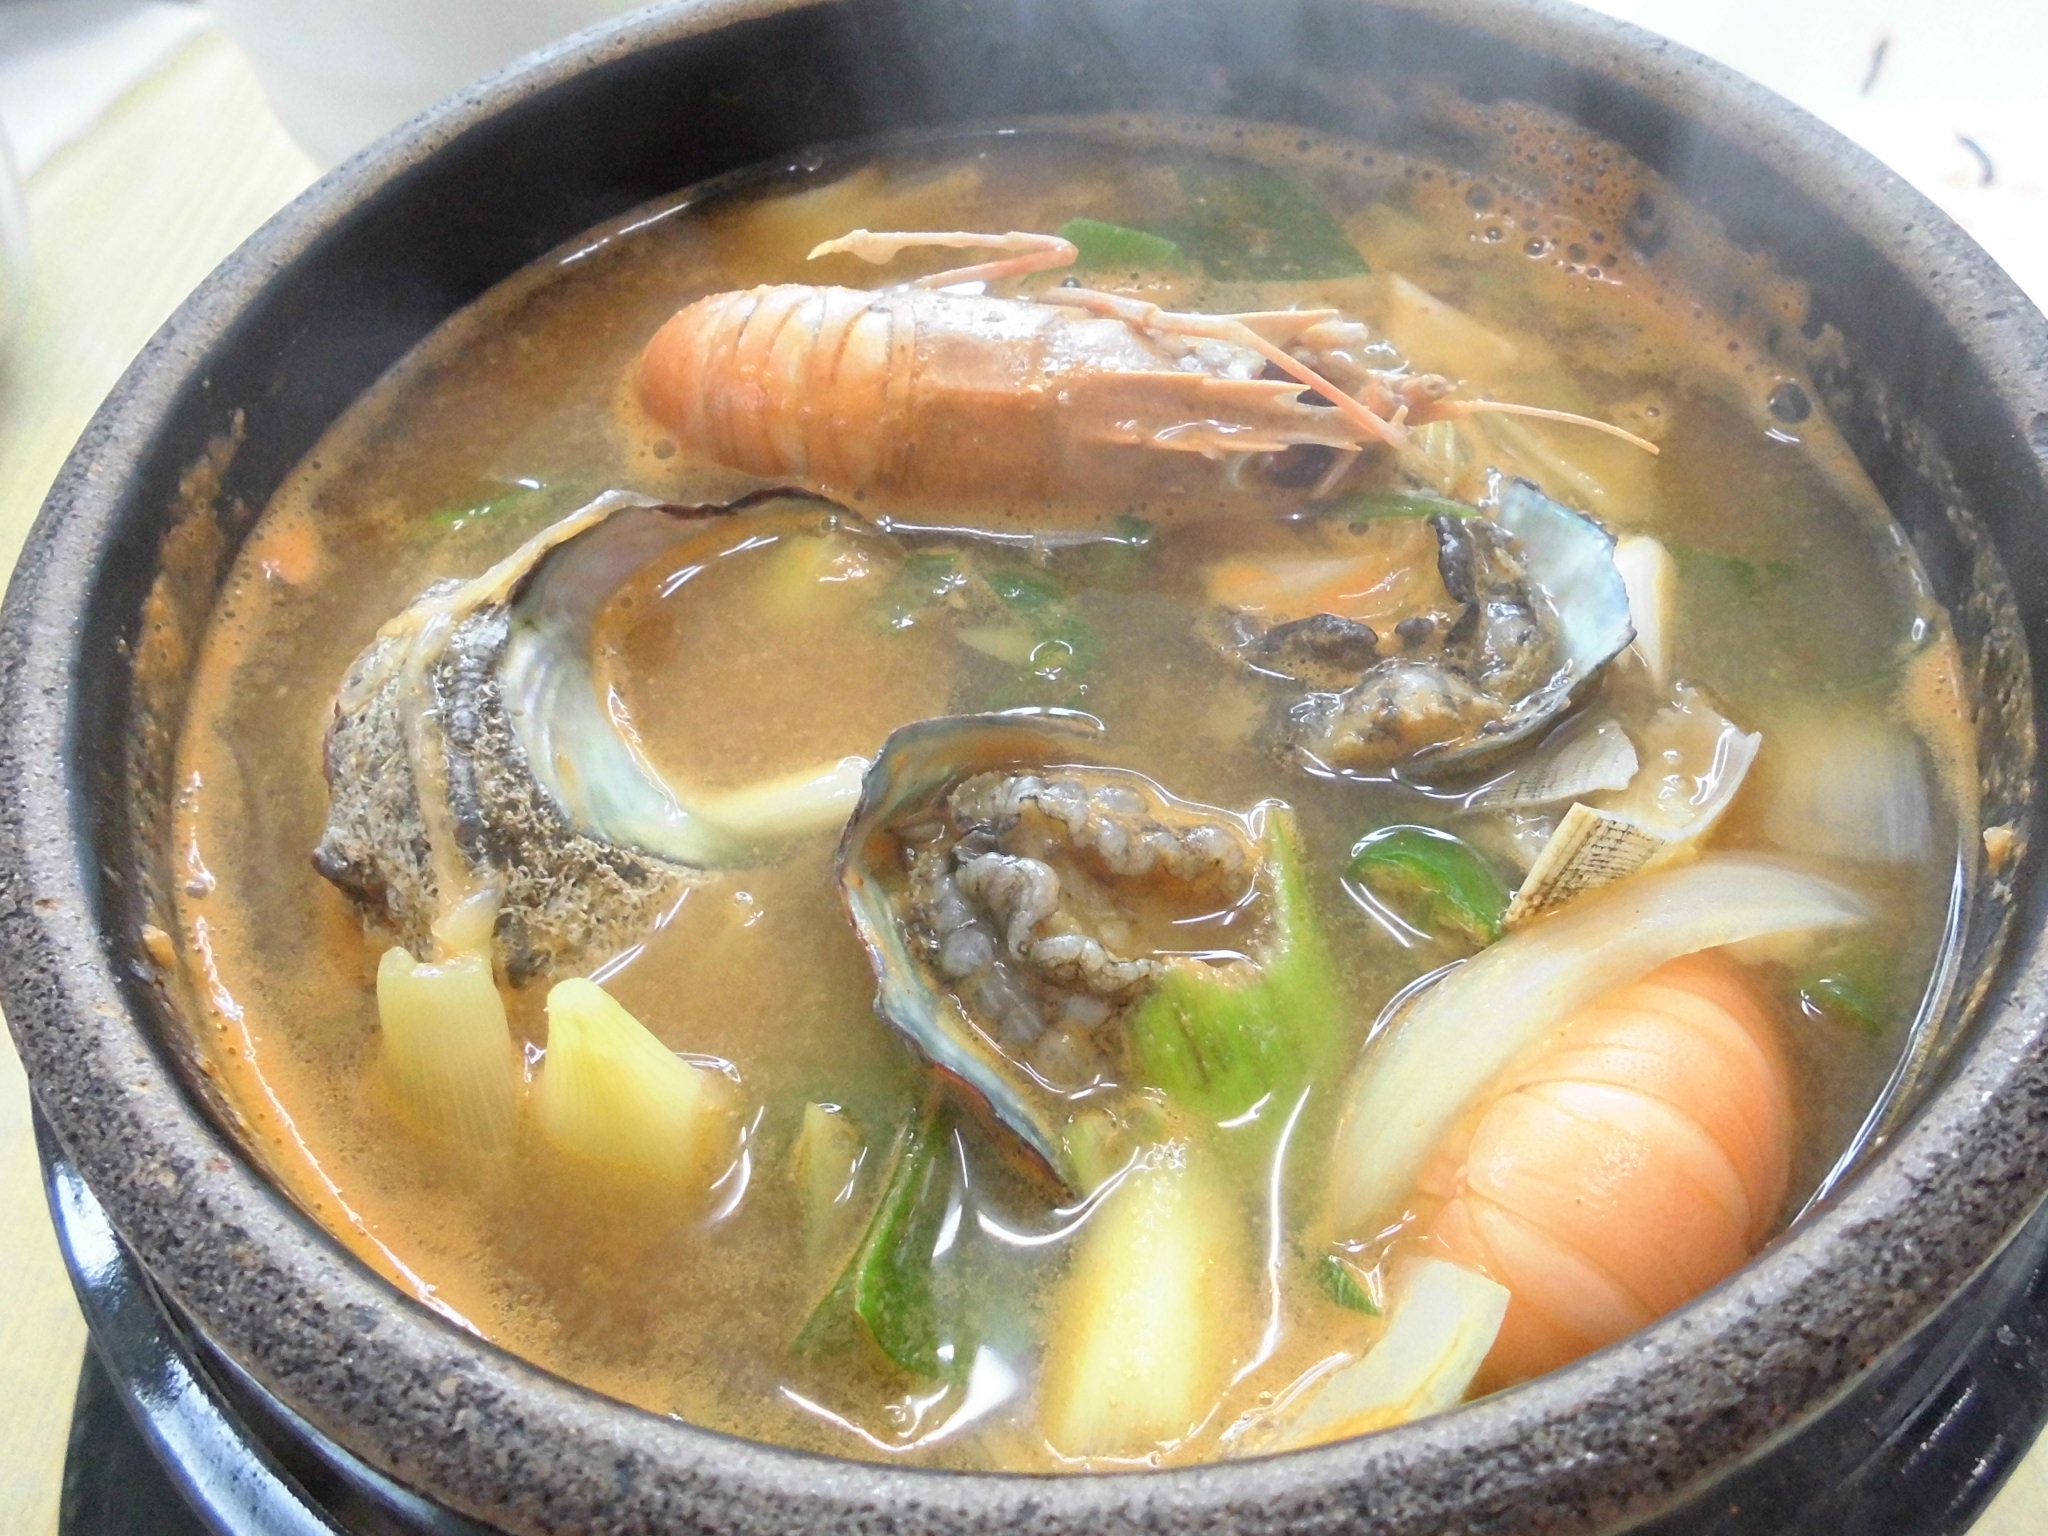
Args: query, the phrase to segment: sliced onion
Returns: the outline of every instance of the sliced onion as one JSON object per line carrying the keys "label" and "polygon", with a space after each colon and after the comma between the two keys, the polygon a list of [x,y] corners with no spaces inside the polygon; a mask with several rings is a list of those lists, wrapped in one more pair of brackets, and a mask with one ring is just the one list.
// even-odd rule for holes
{"label": "sliced onion", "polygon": [[1507,1289],[1487,1277],[1440,1259],[1426,1259],[1410,1268],[1396,1297],[1385,1334],[1364,1355],[1326,1377],[1301,1399],[1301,1406],[1272,1440],[1246,1449],[1281,1451],[1323,1444],[1403,1424],[1451,1408],[1463,1399],[1498,1335],[1511,1296]]}
{"label": "sliced onion", "polygon": [[1700,950],[1774,934],[1848,924],[1866,915],[1862,902],[1828,882],[1758,856],[1722,855],[1621,881],[1528,924],[1453,971],[1423,995],[1366,1053],[1346,1088],[1342,1121],[1334,1141],[1329,1200],[1337,1232],[1366,1237],[1397,1216],[1429,1153],[1462,1110],[1512,1061],[1596,998],[1669,961]]}
{"label": "sliced onion", "polygon": [[1934,844],[1934,814],[1928,767],[1919,741],[1906,728],[1855,709],[1820,709],[1773,729],[1771,747],[1758,767],[1764,801],[1761,828],[1770,841],[1791,851],[1862,861],[1911,862],[1928,857]]}

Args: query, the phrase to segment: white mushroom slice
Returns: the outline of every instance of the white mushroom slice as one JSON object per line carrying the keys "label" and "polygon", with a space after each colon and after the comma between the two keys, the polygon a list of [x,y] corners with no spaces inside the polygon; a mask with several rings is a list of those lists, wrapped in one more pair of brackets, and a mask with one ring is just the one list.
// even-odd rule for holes
{"label": "white mushroom slice", "polygon": [[1573,803],[1530,870],[1503,919],[1509,928],[1610,882],[1690,856],[1739,791],[1763,739],[1760,734],[1745,732],[1714,710],[1697,691],[1681,685],[1672,703],[1659,710],[1640,731],[1644,765],[1627,788]]}

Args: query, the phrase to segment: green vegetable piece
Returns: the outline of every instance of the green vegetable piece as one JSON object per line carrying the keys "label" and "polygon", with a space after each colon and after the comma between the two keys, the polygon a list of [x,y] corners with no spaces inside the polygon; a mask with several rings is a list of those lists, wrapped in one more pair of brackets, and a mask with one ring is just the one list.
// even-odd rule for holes
{"label": "green vegetable piece", "polygon": [[849,1310],[873,1344],[897,1367],[930,1380],[948,1380],[965,1370],[974,1352],[940,1296],[935,1264],[939,1239],[956,1196],[954,1167],[949,1152],[952,1125],[944,1107],[931,1105],[899,1135],[884,1190],[853,1258],[806,1324],[794,1344],[799,1352],[813,1352],[841,1334]]}
{"label": "green vegetable piece", "polygon": [[[1018,703],[1075,702],[1082,680],[1100,658],[1101,644],[1093,628],[1073,614],[1064,587],[1051,575],[1029,568],[1003,567],[989,573],[985,579],[998,601],[1030,631],[1034,642],[1025,662],[1024,696]],[[1049,700],[1043,696],[1047,685],[1056,690],[1059,697]]]}
{"label": "green vegetable piece", "polygon": [[1372,1292],[1365,1277],[1338,1254],[1328,1252],[1317,1262],[1314,1273],[1319,1288],[1338,1307],[1375,1317],[1383,1316],[1383,1308]]}
{"label": "green vegetable piece", "polygon": [[1461,839],[1434,828],[1400,824],[1370,833],[1354,847],[1349,866],[1350,876],[1405,921],[1422,931],[1435,934],[1456,933],[1483,947],[1499,939],[1511,894],[1496,869]]}
{"label": "green vegetable piece", "polygon": [[1677,564],[1681,580],[1716,586],[1734,596],[1753,599],[1800,579],[1804,575],[1798,566],[1776,558],[1760,565],[1746,558],[1675,543],[1667,543]]}
{"label": "green vegetable piece", "polygon": [[896,574],[895,583],[905,591],[927,602],[939,600],[965,582],[961,557],[955,553],[943,551],[928,551],[911,555],[903,561]]}
{"label": "green vegetable piece", "polygon": [[1266,1096],[1289,1100],[1327,1065],[1340,1039],[1341,999],[1336,971],[1301,868],[1297,835],[1289,816],[1275,812],[1267,837],[1267,871],[1273,935],[1254,978],[1231,977],[1198,964],[1175,965],[1133,1011],[1128,1028],[1142,1078],[1177,1104],[1220,1119],[1240,1115]]}
{"label": "green vegetable piece", "polygon": [[485,500],[440,508],[421,520],[421,528],[441,532],[457,531],[473,523],[520,521],[528,514],[541,512],[559,505],[573,493],[574,487],[552,487],[537,483],[517,486]]}
{"label": "green vegetable piece", "polygon": [[1127,273],[1183,270],[1189,265],[1180,247],[1171,240],[1133,228],[1084,217],[1071,219],[1056,232],[1077,247],[1074,271]]}
{"label": "green vegetable piece", "polygon": [[1126,513],[1114,520],[1109,540],[1085,545],[1055,555],[1062,569],[1075,568],[1091,580],[1099,583],[1122,584],[1130,582],[1146,567],[1156,539],[1155,526],[1146,519]]}
{"label": "green vegetable piece", "polygon": [[1199,167],[1183,167],[1176,173],[1186,203],[1182,213],[1165,230],[1210,276],[1222,280],[1302,280],[1363,276],[1371,270],[1319,196],[1302,184],[1265,168],[1250,167],[1227,173]]}
{"label": "green vegetable piece", "polygon": [[1003,567],[990,572],[987,578],[990,588],[1005,606],[1027,618],[1052,613],[1063,607],[1066,594],[1058,582],[1043,572],[1021,567]]}
{"label": "green vegetable piece", "polygon": [[1883,953],[1869,943],[1840,946],[1812,965],[1797,981],[1797,1002],[1804,1015],[1852,1027],[1871,1036],[1882,1036],[1894,1014],[1894,968]]}
{"label": "green vegetable piece", "polygon": [[1148,520],[1126,512],[1118,516],[1112,525],[1115,539],[1120,547],[1131,549],[1148,550],[1156,537],[1155,525]]}
{"label": "green vegetable piece", "polygon": [[880,613],[888,628],[899,630],[912,628],[920,617],[942,603],[949,594],[966,585],[968,580],[961,558],[957,554],[941,551],[916,553],[904,559],[883,589],[879,599]]}

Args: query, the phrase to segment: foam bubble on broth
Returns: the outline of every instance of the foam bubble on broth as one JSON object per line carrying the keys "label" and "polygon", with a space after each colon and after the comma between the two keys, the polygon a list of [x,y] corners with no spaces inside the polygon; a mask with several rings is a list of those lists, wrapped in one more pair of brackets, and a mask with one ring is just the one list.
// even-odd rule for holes
{"label": "foam bubble on broth", "polygon": [[[377,1072],[371,980],[379,947],[305,860],[326,814],[318,761],[334,689],[349,659],[430,580],[479,570],[595,491],[612,485],[685,501],[725,499],[748,482],[689,462],[638,417],[628,384],[638,347],[679,304],[729,286],[828,279],[801,260],[809,244],[850,226],[1052,228],[1081,211],[1106,217],[1171,154],[1220,155],[1286,169],[1318,190],[1373,267],[1370,276],[1301,286],[1319,299],[1340,292],[1377,326],[1407,303],[1418,334],[1454,346],[1445,319],[1392,285],[1396,277],[1469,316],[1468,355],[1495,360],[1483,392],[1623,418],[1663,442],[1663,458],[1538,424],[1513,440],[1580,469],[1611,503],[1590,510],[1689,549],[1709,574],[1679,618],[1681,660],[1740,718],[1889,658],[1924,597],[1883,510],[1818,407],[1792,431],[1768,413],[1772,391],[1803,376],[1803,299],[1614,149],[1527,109],[1438,102],[1494,150],[1469,171],[1287,128],[1139,116],[1038,124],[1012,139],[954,138],[899,146],[877,172],[848,166],[703,201],[687,194],[613,223],[510,279],[437,331],[342,418],[282,488],[242,552],[208,634],[181,747],[176,838],[214,877],[179,898],[188,967],[201,934],[236,1020],[201,1031],[203,1048],[281,1183],[361,1253],[379,1243],[481,1334],[599,1391],[717,1428],[847,1456],[889,1455],[786,1394],[858,1416],[894,1389],[878,1367],[826,1381],[785,1349],[828,1276],[805,1269],[794,1244],[801,1221],[787,1171],[794,1110],[809,1100],[845,1105],[879,1150],[919,1092],[920,1072],[870,1011],[872,979],[827,880],[831,837],[693,892],[606,984],[671,1047],[732,1061],[760,1115],[745,1198],[724,1214],[590,1192],[533,1143],[497,1167],[421,1149]],[[1108,721],[1115,752],[1184,797],[1230,807],[1281,795],[1295,806],[1360,1033],[1395,990],[1451,955],[1389,935],[1339,885],[1340,856],[1365,828],[1430,813],[1390,787],[1286,775],[1250,737],[1266,698],[1187,623],[1209,560],[1291,551],[1296,530],[1240,516],[1188,466],[1174,494],[1116,504],[1163,531],[1147,579],[1076,578],[1067,597],[1074,625],[1116,639],[1069,702]],[[781,626],[749,622],[738,564],[697,595],[651,570],[615,601],[610,662],[626,713],[656,760],[723,784],[841,750],[866,752],[898,721],[989,701],[991,664],[935,627],[861,630],[827,651],[832,615],[806,607]],[[1870,1042],[1787,1032],[1803,1099],[1796,1185],[1810,1190],[1860,1121],[1898,1054],[1903,1017]],[[1343,1319],[1291,1280],[1275,1316],[1274,1349],[1171,1460],[1213,1456],[1221,1429],[1322,1356]],[[1932,968],[1953,864],[1837,871],[1880,905],[1887,940]],[[1022,1299],[1001,1349],[1028,1375],[1039,1301],[1069,1247],[988,1239],[974,1251],[981,1282]],[[932,1465],[1045,1469],[1055,1462],[1018,1401],[974,1429],[902,1455]],[[1903,710],[1948,769],[1939,843],[1948,858],[1973,817],[1956,764],[1958,701],[1924,679],[1872,707]],[[970,1152],[974,1214],[994,1230],[1043,1234],[1030,1185],[985,1147]],[[534,1047],[543,1036],[536,988],[509,999],[514,1028]],[[1329,1130],[1325,1094],[1296,1131],[1305,1168]],[[1732,594],[1710,584],[1780,567],[1799,574]],[[1313,1178],[1291,1174],[1287,1223],[1314,1204]],[[1100,519],[1100,506],[1025,509],[1057,524]],[[1719,836],[1737,848],[1760,840],[1738,813]],[[1749,639],[1730,643],[1730,611],[1744,602]],[[1938,613],[1928,655],[1954,656]],[[1248,301],[1258,284],[1199,288]]]}

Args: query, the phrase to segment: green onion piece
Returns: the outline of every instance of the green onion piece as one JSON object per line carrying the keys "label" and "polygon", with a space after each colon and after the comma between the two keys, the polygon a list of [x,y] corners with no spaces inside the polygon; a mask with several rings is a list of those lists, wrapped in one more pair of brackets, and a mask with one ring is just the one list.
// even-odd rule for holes
{"label": "green onion piece", "polygon": [[479,501],[459,503],[437,509],[420,520],[420,527],[437,532],[453,532],[477,522],[519,523],[572,501],[581,489],[581,485],[549,485],[536,482],[519,485]]}
{"label": "green onion piece", "polygon": [[1320,197],[1307,186],[1275,172],[1257,166],[1224,174],[1202,167],[1182,167],[1176,172],[1185,203],[1181,214],[1162,227],[1207,274],[1221,280],[1311,280],[1365,275],[1371,270]]}
{"label": "green onion piece", "polygon": [[1064,586],[1049,573],[1025,567],[1005,566],[988,572],[983,580],[1002,608],[1029,632],[1030,642],[1017,664],[1022,675],[1002,680],[977,706],[983,708],[1003,708],[1021,704],[1077,703],[1085,693],[1084,679],[1101,657],[1101,644],[1093,628],[1074,613]]}
{"label": "green onion piece", "polygon": [[1461,839],[1432,827],[1402,825],[1379,829],[1354,846],[1348,875],[1410,925],[1432,934],[1457,933],[1480,947],[1500,939],[1510,891],[1495,868]]}
{"label": "green onion piece", "polygon": [[1289,815],[1275,812],[1267,836],[1267,869],[1272,936],[1254,977],[1231,976],[1199,962],[1177,963],[1133,1010],[1128,1029],[1142,1078],[1178,1104],[1220,1119],[1242,1114],[1265,1096],[1291,1100],[1329,1060],[1340,1038],[1341,996],[1335,968],[1301,868],[1297,835]]}
{"label": "green onion piece", "polygon": [[935,1268],[939,1239],[957,1195],[949,1115],[935,1103],[907,1126],[897,1140],[884,1190],[853,1258],[795,1340],[799,1352],[813,1352],[841,1334],[849,1314],[883,1355],[901,1369],[928,1379],[943,1380],[965,1374],[974,1350],[939,1297]]}
{"label": "green onion piece", "polygon": [[1802,579],[1803,573],[1798,566],[1780,559],[1767,560],[1760,564],[1743,557],[1667,541],[1682,581],[1719,588],[1726,596],[1753,599]]}
{"label": "green onion piece", "polygon": [[1342,1308],[1375,1317],[1381,1316],[1383,1310],[1363,1276],[1337,1253],[1327,1253],[1317,1262],[1314,1273],[1318,1286],[1333,1303]]}
{"label": "green onion piece", "polygon": [[890,629],[901,630],[913,627],[921,617],[943,602],[949,594],[966,585],[969,579],[959,555],[943,551],[927,551],[908,556],[898,567],[882,590],[879,606],[883,623]]}
{"label": "green onion piece", "polygon": [[1127,584],[1141,573],[1147,564],[1157,537],[1154,525],[1146,519],[1127,513],[1117,517],[1112,525],[1109,539],[1055,552],[1054,559],[1062,569],[1076,568],[1091,581],[1115,585]]}
{"label": "green onion piece", "polygon": [[1058,236],[1072,242],[1078,250],[1073,269],[1078,272],[1105,271],[1124,273],[1183,270],[1189,265],[1180,247],[1171,240],[1133,228],[1084,217],[1070,220],[1057,231]]}
{"label": "green onion piece", "polygon": [[1013,611],[1025,616],[1045,615],[1064,606],[1066,594],[1060,584],[1047,574],[1027,568],[1010,566],[994,569],[986,578],[991,589],[1002,603]]}
{"label": "green onion piece", "polygon": [[1850,1026],[1872,1036],[1882,1035],[1893,1015],[1894,974],[1886,956],[1870,943],[1839,946],[1811,965],[1797,979],[1797,1000],[1802,1014]]}
{"label": "green onion piece", "polygon": [[814,1264],[836,1248],[846,1229],[867,1148],[864,1132],[850,1114],[836,1106],[812,1102],[804,1106],[801,1127],[791,1152],[790,1171],[803,1213],[807,1256]]}

